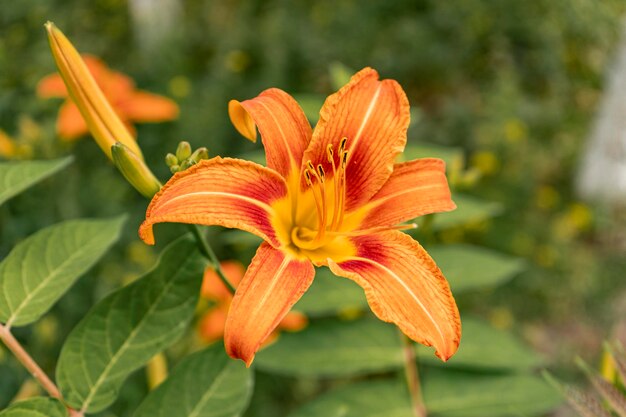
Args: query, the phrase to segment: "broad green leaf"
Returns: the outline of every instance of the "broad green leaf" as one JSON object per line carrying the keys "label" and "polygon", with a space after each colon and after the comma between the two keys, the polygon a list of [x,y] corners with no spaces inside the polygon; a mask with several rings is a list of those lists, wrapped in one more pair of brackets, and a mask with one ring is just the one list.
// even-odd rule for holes
{"label": "broad green leaf", "polygon": [[483,288],[491,288],[504,283],[523,271],[527,266],[524,260],[480,247],[463,244],[429,246],[428,251],[442,271],[449,282],[454,295],[467,291]]}
{"label": "broad green leaf", "polygon": [[211,347],[186,357],[173,371],[169,377],[156,389],[150,393],[136,411],[133,417],[237,417],[244,410],[248,403],[252,392],[253,380],[253,373],[240,361],[235,361],[226,355],[224,348],[221,344],[216,344]]}
{"label": "broad green leaf", "polygon": [[434,356],[431,350],[420,346],[419,350],[421,363],[447,367],[495,371],[526,371],[542,364],[542,359],[533,351],[512,334],[506,331],[498,330],[477,319],[464,317],[462,321],[462,336],[460,346],[456,354],[445,363]]}
{"label": "broad green leaf", "polygon": [[[446,371],[440,371],[435,373],[431,372],[423,376],[423,395],[429,417],[529,417],[542,415],[556,407],[561,402],[559,394],[540,378],[530,375],[487,375]],[[396,381],[366,381],[345,386],[335,389],[324,394],[291,413],[288,417],[413,417],[409,396],[406,386]]]}
{"label": "broad green leaf", "polygon": [[368,306],[363,289],[351,280],[336,276],[326,267],[321,268],[317,268],[315,278],[311,286],[298,303],[294,306],[294,310],[300,311],[310,316],[319,316],[335,314],[340,312],[363,309]]}
{"label": "broad green leaf", "polygon": [[118,217],[113,219],[99,220],[71,220],[43,229],[19,243],[0,264],[0,321],[15,326],[25,325],[35,321],[51,308],[54,304],[74,283],[77,279],[96,263],[119,237],[125,218]]}
{"label": "broad green leaf", "polygon": [[502,207],[500,203],[487,201],[477,198],[457,193],[453,193],[453,200],[456,204],[457,208],[450,212],[434,215],[432,226],[434,230],[442,230],[454,227],[463,226],[470,223],[482,221],[499,215],[502,211]]}
{"label": "broad green leaf", "polygon": [[59,400],[52,398],[37,397],[26,400],[17,402],[13,404],[8,408],[0,412],[0,417],[67,417],[67,410]]}
{"label": "broad green leaf", "polygon": [[156,267],[140,279],[108,296],[96,305],[69,335],[62,349],[57,368],[57,381],[65,399],[73,408],[94,412],[101,410],[114,401],[123,382],[130,373],[143,365],[154,355],[177,340],[183,333],[193,315],[197,301],[206,262],[199,253],[194,242],[187,238],[181,238],[168,246],[164,251]]}
{"label": "broad green leaf", "polygon": [[464,166],[465,160],[463,151],[461,148],[444,146],[432,144],[423,144],[425,143],[415,144],[409,143],[405,148],[404,152],[399,155],[400,161],[409,161],[414,159],[427,158],[439,158],[445,161],[447,166],[448,170],[452,168],[460,169]]}
{"label": "broad green leaf", "polygon": [[291,413],[288,417],[410,417],[414,417],[406,386],[396,381],[366,381],[341,387],[324,394]]}
{"label": "broad green leaf", "polygon": [[39,181],[55,173],[70,164],[73,158],[67,156],[66,158],[44,161],[30,161],[8,162],[0,163],[0,205],[10,198],[24,190]]}
{"label": "broad green leaf", "polygon": [[508,375],[490,375],[447,371],[431,372],[424,376],[423,389],[424,398],[430,417],[507,417],[512,416],[527,417],[543,415],[557,406],[562,402],[560,394],[552,388],[541,378],[531,375],[518,374]]}
{"label": "broad green leaf", "polygon": [[371,318],[364,318],[353,321],[342,321],[335,319],[327,319],[314,321],[304,330],[294,333],[283,332],[275,343],[257,354],[255,363],[259,368],[273,372],[294,375],[319,376],[342,376],[390,370],[403,365],[403,352],[400,336],[395,326]]}

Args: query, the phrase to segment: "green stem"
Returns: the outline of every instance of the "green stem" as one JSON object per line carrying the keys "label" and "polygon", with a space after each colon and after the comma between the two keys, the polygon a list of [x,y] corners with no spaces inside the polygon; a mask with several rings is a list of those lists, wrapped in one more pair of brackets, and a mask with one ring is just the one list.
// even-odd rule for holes
{"label": "green stem", "polygon": [[207,258],[211,263],[213,268],[216,272],[218,276],[223,283],[231,293],[231,294],[235,294],[235,289],[228,279],[225,275],[221,267],[218,259],[211,247],[205,238],[199,226],[194,224],[189,226],[198,244],[201,251]]}
{"label": "green stem", "polygon": [[401,337],[403,342],[403,346],[405,365],[405,375],[409,392],[410,394],[413,411],[415,417],[427,417],[427,411],[423,400],[415,352],[415,346],[412,340],[405,335],[401,333]]}

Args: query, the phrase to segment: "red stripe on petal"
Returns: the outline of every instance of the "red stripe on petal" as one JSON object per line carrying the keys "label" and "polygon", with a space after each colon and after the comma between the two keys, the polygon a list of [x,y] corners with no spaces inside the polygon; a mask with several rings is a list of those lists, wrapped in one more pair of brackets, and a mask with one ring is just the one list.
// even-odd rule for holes
{"label": "red stripe on petal", "polygon": [[315,271],[310,261],[293,259],[264,242],[259,248],[235,294],[229,311],[225,329],[225,344],[227,352],[231,357],[241,359],[249,366],[253,360],[255,353],[312,283]]}
{"label": "red stripe on petal", "polygon": [[304,155],[303,162],[311,160],[314,165],[322,164],[326,173],[332,173],[332,168],[327,155],[329,144],[335,152],[335,166],[340,165],[339,145],[343,137],[347,137],[346,150],[348,151],[346,173],[346,210],[352,210],[368,201],[381,187],[391,175],[395,156],[403,150],[406,142],[406,133],[410,119],[410,110],[408,100],[400,85],[393,80],[379,81],[377,72],[369,67],[354,75],[348,84],[334,94],[328,97],[320,112],[320,120],[315,129],[311,142]]}
{"label": "red stripe on petal", "polygon": [[395,323],[409,338],[426,345],[435,347],[437,356],[445,361],[455,353],[459,345],[461,332],[459,313],[447,282],[433,260],[418,243],[405,234],[395,231],[389,231],[378,234],[356,237],[352,239],[358,250],[357,256],[338,264],[330,261],[329,266],[335,274],[352,279],[364,288],[371,309],[381,320]]}
{"label": "red stripe on petal", "polygon": [[254,163],[236,159],[216,157],[212,159],[203,161],[181,173],[176,174],[153,199],[146,212],[146,218],[139,230],[140,237],[148,244],[154,243],[152,228],[154,224],[164,222],[173,222],[215,225],[246,230],[263,238],[275,246],[280,246],[270,220],[273,215],[272,203],[286,196],[287,188],[284,179],[274,171]]}

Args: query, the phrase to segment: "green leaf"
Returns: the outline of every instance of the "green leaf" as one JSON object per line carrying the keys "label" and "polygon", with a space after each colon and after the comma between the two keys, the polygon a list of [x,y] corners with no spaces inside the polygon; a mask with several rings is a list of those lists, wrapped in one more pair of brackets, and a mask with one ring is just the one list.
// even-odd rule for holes
{"label": "green leaf", "polygon": [[65,158],[46,161],[31,161],[9,162],[0,163],[0,205],[10,198],[24,190],[39,181],[55,173],[70,164],[73,159],[72,157],[65,157]]}
{"label": "green leaf", "polygon": [[541,365],[542,359],[510,332],[495,329],[486,323],[474,318],[462,317],[462,324],[463,333],[458,351],[448,362],[444,363],[433,355],[431,350],[420,346],[420,362],[426,364],[447,367],[462,368],[493,371],[526,371]]}
{"label": "green leaf", "polygon": [[428,251],[442,271],[449,282],[454,294],[482,288],[492,288],[506,282],[526,269],[527,265],[523,259],[503,254],[484,248],[463,244],[429,246]]}
{"label": "green leaf", "polygon": [[114,401],[123,382],[130,373],[143,365],[154,355],[177,340],[183,333],[193,315],[197,301],[206,262],[198,251],[195,242],[187,238],[181,238],[168,246],[164,251],[156,267],[139,280],[109,295],[95,306],[71,333],[62,349],[57,368],[57,381],[65,399],[73,408],[93,412],[100,411]]}
{"label": "green leaf", "polygon": [[288,417],[410,417],[414,417],[406,386],[396,381],[367,381],[341,387],[324,394],[291,413]]}
{"label": "green leaf", "polygon": [[52,398],[37,397],[26,400],[17,402],[0,413],[0,417],[67,417],[67,410],[59,400]]}
{"label": "green leaf", "polygon": [[358,310],[367,307],[367,303],[363,289],[351,280],[336,276],[326,267],[316,268],[316,275],[312,285],[300,300],[293,308],[310,316],[316,316],[333,315],[339,312]]}
{"label": "green leaf", "polygon": [[465,163],[465,159],[463,149],[456,147],[450,147],[424,143],[416,144],[409,143],[407,144],[403,153],[399,155],[401,161],[409,161],[414,159],[427,158],[439,158],[445,161],[448,169],[454,168],[461,169]]}
{"label": "green leaf", "polygon": [[220,343],[186,357],[173,371],[169,377],[156,389],[150,393],[136,411],[133,417],[236,417],[246,408],[251,396],[253,384],[253,375],[250,369],[246,368],[243,362],[233,360],[226,355],[224,348]]}
{"label": "green leaf", "polygon": [[424,376],[423,390],[424,398],[430,416],[437,417],[507,417],[511,416],[528,417],[542,415],[559,405],[562,401],[559,393],[548,385],[543,379],[532,375],[517,374],[511,375],[484,375],[472,373],[441,371],[428,374]]}
{"label": "green leaf", "polygon": [[496,202],[492,202],[469,196],[457,193],[453,193],[453,200],[457,206],[455,210],[438,215],[434,215],[432,226],[434,230],[442,230],[465,225],[470,223],[482,221],[499,215],[503,210],[502,205]]}
{"label": "green leaf", "polygon": [[403,353],[401,339],[395,326],[371,318],[363,318],[355,321],[342,321],[335,319],[327,319],[314,321],[304,330],[294,333],[283,332],[275,343],[257,354],[255,364],[262,369],[280,374],[315,376],[342,376],[394,369],[403,366]]}
{"label": "green leaf", "polygon": [[[559,393],[550,387],[540,378],[530,375],[487,375],[445,371],[430,372],[423,376],[423,395],[429,417],[529,417],[542,415],[558,406],[561,401]],[[414,417],[411,407],[409,395],[405,385],[393,380],[385,381],[366,381],[337,388],[322,395],[291,413],[288,417]]]}
{"label": "green leaf", "polygon": [[113,219],[99,220],[71,220],[43,229],[19,243],[0,264],[0,321],[15,326],[30,324],[42,316],[74,283],[77,279],[96,263],[119,237],[125,218],[118,217]]}

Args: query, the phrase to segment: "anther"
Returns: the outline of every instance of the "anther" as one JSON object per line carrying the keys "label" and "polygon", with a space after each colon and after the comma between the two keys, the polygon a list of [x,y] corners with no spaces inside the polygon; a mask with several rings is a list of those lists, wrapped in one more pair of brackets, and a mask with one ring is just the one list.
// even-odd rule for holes
{"label": "anther", "polygon": [[307,162],[307,166],[311,171],[315,171],[315,168],[311,161],[312,160],[308,160]]}
{"label": "anther", "polygon": [[347,137],[343,137],[340,142],[339,153],[342,154],[345,149],[345,148],[347,141]]}
{"label": "anther", "polygon": [[320,179],[320,180],[323,184],[325,177],[325,172],[321,164],[320,163],[317,167],[317,171],[319,175]]}
{"label": "anther", "polygon": [[327,147],[327,152],[328,162],[331,162],[331,164],[334,160],[334,153],[332,144],[329,144]]}
{"label": "anther", "polygon": [[304,171],[305,179],[307,185],[312,186],[312,182],[311,177],[309,171]]}
{"label": "anther", "polygon": [[345,170],[345,168],[347,164],[347,158],[348,152],[343,152],[342,155],[342,166]]}

